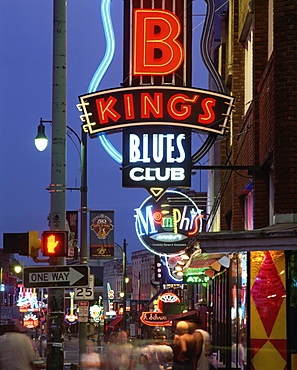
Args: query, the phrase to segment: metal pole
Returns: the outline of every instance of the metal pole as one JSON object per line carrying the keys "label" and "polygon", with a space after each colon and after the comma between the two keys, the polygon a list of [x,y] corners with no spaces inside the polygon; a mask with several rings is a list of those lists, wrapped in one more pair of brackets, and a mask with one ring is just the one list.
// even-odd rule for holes
{"label": "metal pole", "polygon": [[126,252],[127,246],[126,239],[124,239],[123,244],[123,252],[122,250],[123,256],[122,266],[123,270],[122,272],[123,274],[123,329],[125,332],[126,328],[127,314],[126,308],[127,302],[127,296],[126,281],[127,273],[126,269],[127,259]]}
{"label": "metal pole", "polygon": [[[53,18],[53,76],[52,105],[52,145],[51,168],[50,201],[50,230],[65,230],[66,226],[66,125],[66,0],[54,0]],[[63,339],[64,307],[64,289],[50,289],[49,294],[47,336],[47,370],[63,370],[64,364]],[[55,259],[51,257],[49,265],[64,264],[64,258]]]}
{"label": "metal pole", "polygon": [[141,298],[141,274],[139,270],[138,275],[138,309],[140,312]]}
{"label": "metal pole", "polygon": [[[81,239],[80,248],[81,253],[80,257],[80,261],[83,265],[88,263],[87,238],[87,183],[87,134],[82,128],[81,137],[81,189],[80,187],[81,195],[81,220],[80,241]],[[87,322],[79,322],[79,350],[80,358],[83,353],[86,353],[87,341]]]}

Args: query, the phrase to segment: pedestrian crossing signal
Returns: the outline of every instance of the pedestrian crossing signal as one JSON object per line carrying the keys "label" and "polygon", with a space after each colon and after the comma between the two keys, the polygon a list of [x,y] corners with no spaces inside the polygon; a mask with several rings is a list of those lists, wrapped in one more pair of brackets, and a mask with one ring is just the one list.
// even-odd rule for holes
{"label": "pedestrian crossing signal", "polygon": [[66,257],[68,254],[68,232],[66,231],[43,231],[42,236],[42,252],[44,256]]}

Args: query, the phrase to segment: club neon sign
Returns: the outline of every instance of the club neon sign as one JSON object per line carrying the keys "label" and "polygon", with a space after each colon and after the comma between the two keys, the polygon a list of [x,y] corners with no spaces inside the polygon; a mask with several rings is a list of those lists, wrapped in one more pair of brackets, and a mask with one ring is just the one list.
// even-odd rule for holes
{"label": "club neon sign", "polygon": [[185,194],[175,191],[168,190],[157,202],[151,196],[145,200],[139,208],[135,209],[135,226],[138,238],[145,247],[153,253],[160,255],[177,255],[182,253],[187,247],[190,240],[198,233],[202,231],[203,211],[188,197]]}
{"label": "club neon sign", "polygon": [[184,129],[172,129],[166,128],[154,127],[150,129],[146,128],[138,128],[137,130],[129,129],[124,130],[123,135],[123,151],[122,184],[123,187],[143,187],[147,189],[161,187],[165,190],[173,184],[177,187],[190,187],[191,181],[191,169],[192,165],[191,156],[191,134],[190,130]]}

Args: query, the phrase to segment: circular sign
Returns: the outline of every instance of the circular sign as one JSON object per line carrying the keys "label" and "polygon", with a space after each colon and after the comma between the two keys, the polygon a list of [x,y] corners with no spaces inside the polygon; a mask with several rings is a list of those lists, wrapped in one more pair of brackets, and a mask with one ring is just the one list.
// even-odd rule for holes
{"label": "circular sign", "polygon": [[144,201],[139,208],[135,209],[135,226],[138,238],[145,247],[151,252],[162,256],[173,255],[179,255],[186,249],[191,239],[198,233],[202,231],[202,222],[204,215],[202,210],[198,208],[195,202],[185,194],[177,191],[169,190],[157,201],[151,196]]}

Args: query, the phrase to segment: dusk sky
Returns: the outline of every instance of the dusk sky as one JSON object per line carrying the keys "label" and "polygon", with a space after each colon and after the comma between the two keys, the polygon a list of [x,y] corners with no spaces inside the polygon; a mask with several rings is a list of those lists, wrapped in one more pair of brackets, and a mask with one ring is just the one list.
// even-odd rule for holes
{"label": "dusk sky", "polygon": [[[39,152],[35,147],[34,142],[40,118],[51,121],[52,111],[52,66],[53,4],[52,0],[1,0],[0,5],[0,111],[1,115],[0,134],[1,191],[0,196],[0,225],[1,237],[0,248],[2,248],[2,233],[25,232],[36,229],[41,237],[42,230],[49,230],[47,218],[50,208],[50,196],[46,189],[50,183],[50,144],[44,152]],[[80,135],[80,125],[79,112],[76,107],[78,96],[87,93],[88,86],[93,75],[104,56],[106,44],[100,14],[101,0],[68,0],[67,9],[67,124]],[[93,210],[115,210],[115,242],[121,244],[124,238],[128,241],[128,259],[133,251],[144,248],[137,238],[134,225],[134,210],[150,195],[146,190],[122,188],[120,165],[110,158],[97,139],[88,139],[88,209]],[[123,79],[122,70],[123,0],[111,0],[111,13],[115,27],[116,50],[113,62],[101,82],[99,90],[119,86]],[[205,0],[194,0],[193,6],[193,42],[193,87],[207,88],[207,72],[200,58],[200,39],[205,11]],[[67,137],[67,187],[80,187],[80,177],[79,146],[75,137],[72,137],[77,147]],[[80,194],[77,190],[66,194],[67,210],[78,210],[80,206]],[[206,181],[202,182],[201,190],[199,173],[192,177],[192,189],[206,191]],[[116,148],[121,151],[121,133],[108,136]],[[51,126],[45,123],[47,136],[51,140]]]}

